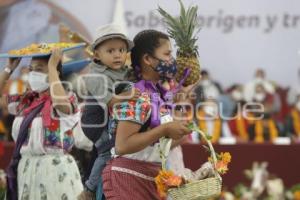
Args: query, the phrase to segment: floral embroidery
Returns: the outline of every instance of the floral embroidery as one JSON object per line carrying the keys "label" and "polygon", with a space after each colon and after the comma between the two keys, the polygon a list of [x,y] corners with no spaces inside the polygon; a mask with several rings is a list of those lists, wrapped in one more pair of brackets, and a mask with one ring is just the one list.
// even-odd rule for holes
{"label": "floral embroidery", "polygon": [[59,182],[63,182],[67,175],[66,172],[62,172],[64,173],[60,174],[58,178],[59,178]]}
{"label": "floral embroidery", "polygon": [[36,174],[40,166],[40,159],[39,159],[36,164],[35,169]]}
{"label": "floral embroidery", "polygon": [[29,159],[26,159],[24,169],[23,168],[23,173],[27,173],[26,172],[29,166],[29,161],[30,163]]}
{"label": "floral embroidery", "polygon": [[60,126],[59,121],[60,120],[55,119],[51,119],[51,122],[49,127],[47,127],[49,131],[54,132],[58,130],[59,128],[59,124]]}
{"label": "floral embroidery", "polygon": [[52,164],[55,165],[57,165],[61,163],[61,161],[59,157],[58,156],[52,160]]}
{"label": "floral embroidery", "polygon": [[29,188],[27,184],[25,184],[23,188],[24,188],[23,191],[22,195],[21,200],[29,200]]}
{"label": "floral embroidery", "polygon": [[40,190],[41,200],[47,200],[47,194],[45,186],[42,184],[40,184],[39,188],[40,186]]}
{"label": "floral embroidery", "polygon": [[61,200],[68,200],[68,198],[66,194],[65,193],[61,196]]}
{"label": "floral embroidery", "polygon": [[149,116],[151,107],[150,101],[150,97],[147,93],[143,93],[137,100],[138,101],[131,101],[123,102],[114,106],[113,111],[113,118],[117,120],[125,120],[134,121],[142,124],[146,121]]}
{"label": "floral embroidery", "polygon": [[125,120],[132,121],[136,122],[140,124],[144,124],[150,116],[151,112],[150,95],[147,93],[142,93],[142,95],[136,100],[138,101],[131,101],[123,102],[114,106],[111,111],[110,119],[108,123],[108,134],[113,138],[114,138],[119,120]]}
{"label": "floral embroidery", "polygon": [[[74,141],[72,129],[74,127],[70,127],[66,132],[61,132],[62,129],[61,126],[60,116],[56,113],[54,108],[50,104],[50,109],[53,114],[49,117],[49,125],[44,125],[43,129],[39,130],[33,129],[36,123],[32,123],[29,125],[28,136],[23,145],[27,146],[29,141],[30,135],[32,131],[39,131],[43,132],[44,136],[43,140],[41,140],[44,146],[48,148],[62,149],[65,151],[70,151],[74,144]],[[33,103],[39,100],[38,93],[27,93],[23,96],[18,95],[12,96],[8,94],[7,99],[9,103],[16,103],[17,116],[23,116],[23,111],[29,106]],[[76,95],[72,94],[69,98],[69,100],[72,104],[75,112],[78,111],[77,106],[78,102],[77,101]],[[42,112],[35,117],[43,119],[43,112]]]}
{"label": "floral embroidery", "polygon": [[8,94],[7,99],[8,104],[20,101],[21,97],[20,95],[9,95]]}
{"label": "floral embroidery", "polygon": [[63,140],[63,147],[66,151],[70,151],[74,143],[74,139],[72,130],[67,130],[69,131],[65,132]]}
{"label": "floral embroidery", "polygon": [[59,129],[54,132],[53,132],[46,128],[45,131],[44,145],[49,146],[53,146],[62,147],[62,145],[60,139],[60,131]]}
{"label": "floral embroidery", "polygon": [[73,161],[72,157],[67,157],[67,159],[68,163],[72,163]]}

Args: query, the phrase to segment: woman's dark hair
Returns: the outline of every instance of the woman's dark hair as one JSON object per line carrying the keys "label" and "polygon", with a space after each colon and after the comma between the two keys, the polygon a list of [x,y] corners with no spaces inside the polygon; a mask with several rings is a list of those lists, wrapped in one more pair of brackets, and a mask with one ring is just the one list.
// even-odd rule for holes
{"label": "woman's dark hair", "polygon": [[160,40],[160,39],[164,39],[169,40],[169,39],[168,35],[162,32],[150,29],[149,30],[145,30],[138,33],[134,38],[133,43],[134,41],[134,46],[132,50],[131,51],[131,58],[132,66],[134,69],[137,76],[140,76],[140,63],[141,59],[145,54],[154,55],[155,50],[161,45]]}

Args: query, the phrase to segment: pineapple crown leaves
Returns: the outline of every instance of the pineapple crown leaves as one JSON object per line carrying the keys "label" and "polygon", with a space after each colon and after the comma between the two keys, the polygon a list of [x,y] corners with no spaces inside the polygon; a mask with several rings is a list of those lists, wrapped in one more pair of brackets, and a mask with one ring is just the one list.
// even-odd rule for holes
{"label": "pineapple crown leaves", "polygon": [[170,15],[170,14],[160,7],[158,7],[158,12],[163,16],[164,20],[167,25],[167,31],[171,38],[173,38],[179,48],[178,52],[179,54],[190,55],[194,55],[194,54],[198,55],[198,47],[196,44],[198,38],[196,36],[199,32],[200,31],[200,27],[198,27],[197,20],[197,15],[198,7],[196,6],[191,6],[186,9],[183,4],[184,3],[180,0],[179,0],[180,6],[180,16],[178,17],[174,17]]}

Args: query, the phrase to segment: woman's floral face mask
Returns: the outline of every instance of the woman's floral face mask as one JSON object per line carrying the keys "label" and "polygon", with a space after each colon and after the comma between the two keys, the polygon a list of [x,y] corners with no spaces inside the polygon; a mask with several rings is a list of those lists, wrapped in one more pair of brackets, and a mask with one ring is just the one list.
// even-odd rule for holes
{"label": "woman's floral face mask", "polygon": [[154,69],[155,71],[159,73],[160,77],[163,79],[173,79],[177,71],[177,69],[176,60],[172,57],[168,60],[167,61],[156,58],[159,62],[157,66]]}

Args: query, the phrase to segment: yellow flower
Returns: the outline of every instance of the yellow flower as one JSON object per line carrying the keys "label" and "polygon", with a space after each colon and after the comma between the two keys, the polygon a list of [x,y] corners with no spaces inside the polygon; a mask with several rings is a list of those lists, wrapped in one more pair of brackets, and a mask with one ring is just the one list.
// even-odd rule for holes
{"label": "yellow flower", "polygon": [[227,164],[231,162],[231,156],[229,152],[224,152],[226,153],[221,153],[221,157],[223,162]]}
{"label": "yellow flower", "polygon": [[[221,160],[226,163],[227,163],[227,164],[231,162],[231,158],[232,158],[230,153],[228,152],[224,152],[226,153],[221,152],[218,156],[217,154],[217,159],[221,161]],[[213,160],[211,156],[210,158],[209,156],[208,161],[213,162]]]}
{"label": "yellow flower", "polygon": [[295,191],[294,194],[294,200],[300,200],[300,191]]}

